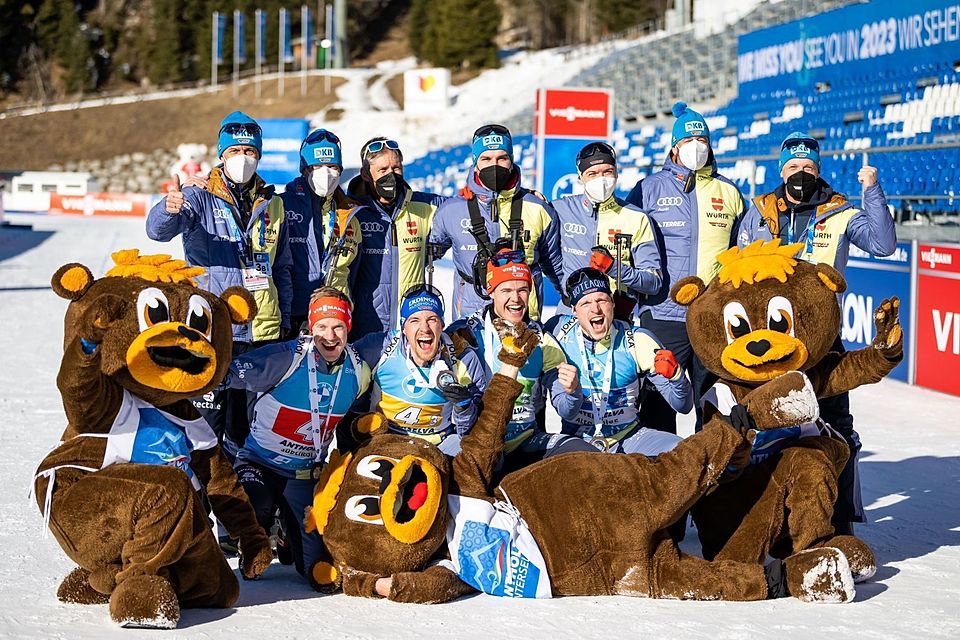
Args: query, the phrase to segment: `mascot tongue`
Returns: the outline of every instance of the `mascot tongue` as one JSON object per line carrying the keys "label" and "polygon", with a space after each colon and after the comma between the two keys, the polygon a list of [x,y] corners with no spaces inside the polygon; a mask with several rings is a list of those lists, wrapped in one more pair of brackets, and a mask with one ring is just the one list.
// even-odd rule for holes
{"label": "mascot tongue", "polygon": [[412,494],[407,503],[407,507],[414,511],[415,511],[425,503],[427,496],[428,490],[426,482],[419,482],[414,486]]}

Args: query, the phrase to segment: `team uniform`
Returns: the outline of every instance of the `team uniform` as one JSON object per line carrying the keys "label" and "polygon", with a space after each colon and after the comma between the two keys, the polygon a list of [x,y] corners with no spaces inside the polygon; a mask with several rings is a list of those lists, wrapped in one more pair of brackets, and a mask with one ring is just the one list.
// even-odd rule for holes
{"label": "team uniform", "polygon": [[299,176],[287,184],[281,198],[284,205],[288,239],[292,263],[292,296],[291,311],[294,321],[292,325],[295,329],[307,316],[310,297],[313,291],[323,285],[329,275],[330,285],[349,296],[355,280],[361,232],[357,214],[361,205],[348,197],[340,188],[324,199],[315,195],[303,177]]}
{"label": "team uniform", "polygon": [[[617,254],[616,236],[624,234],[630,237],[629,246],[621,246],[621,252],[626,251],[621,265],[614,264],[609,272],[612,289],[616,284],[615,277],[620,274],[623,292],[636,300],[642,300],[648,295],[656,294],[662,286],[660,256],[652,226],[646,214],[636,207],[613,196],[596,205],[584,195],[563,197],[551,203],[557,215],[562,259],[562,278],[563,282],[574,271],[589,264],[593,246],[604,246],[615,258]],[[569,313],[569,308],[565,306],[558,308],[558,313]]]}
{"label": "team uniform", "polygon": [[361,233],[361,256],[352,297],[354,301],[352,340],[358,340],[372,333],[386,332],[398,327],[400,299],[409,289],[425,282],[427,244],[434,215],[443,197],[432,194],[413,191],[405,182],[399,186],[396,203],[387,210],[369,190],[359,176],[352,180],[348,189],[351,195],[367,205],[358,211],[356,217]]}
{"label": "team uniform", "polygon": [[[388,419],[390,432],[422,438],[436,445],[448,455],[454,455],[459,449],[459,437],[467,433],[474,423],[479,412],[479,402],[488,380],[479,359],[473,351],[467,350],[456,357],[450,338],[441,333],[440,353],[428,367],[418,367],[411,358],[406,339],[400,330],[385,333],[373,334],[355,343],[355,347],[372,371],[372,377],[369,401],[361,397],[357,410],[376,410]],[[472,399],[464,407],[455,409],[439,390],[440,375],[452,375],[454,381],[471,390]]]}
{"label": "team uniform", "polygon": [[236,457],[236,471],[254,506],[259,523],[269,532],[275,507],[280,504],[287,520],[288,540],[292,543],[297,570],[303,575],[323,553],[322,541],[316,533],[305,534],[302,529],[302,519],[305,508],[312,503],[316,479],[314,473],[324,462],[337,425],[358,397],[368,389],[370,382],[370,369],[353,348],[347,344],[340,362],[331,366],[315,351],[312,337],[302,337],[296,340],[269,345],[247,353],[232,361],[222,386],[256,392],[257,396],[253,405],[250,435],[240,445]]}
{"label": "team uniform", "polygon": [[610,336],[598,342],[585,337],[575,316],[561,315],[550,321],[547,325],[566,354],[567,359],[578,367],[583,398],[578,411],[572,419],[561,418],[562,432],[579,436],[605,450],[614,452],[637,453],[655,456],[674,447],[681,439],[675,435],[641,427],[638,422],[638,409],[641,375],[650,381],[675,410],[684,413],[689,412],[693,403],[691,386],[680,366],[671,380],[653,372],[655,352],[663,347],[654,335],[645,330],[632,327],[621,321],[613,320]]}
{"label": "team uniform", "polygon": [[543,275],[547,276],[557,290],[561,291],[559,278],[562,268],[556,215],[551,206],[520,186],[520,170],[514,167],[514,186],[495,193],[481,184],[474,171],[469,175],[466,192],[469,196],[469,200],[461,195],[450,198],[438,208],[430,234],[430,242],[441,246],[444,251],[451,248],[457,273],[454,282],[454,319],[463,319],[483,309],[487,303],[474,289],[473,265],[477,254],[479,241],[474,234],[472,208],[476,206],[477,224],[484,229],[491,244],[511,236],[511,219],[518,231],[523,250],[534,277],[528,311],[531,319],[539,320],[543,302]]}
{"label": "team uniform", "polygon": [[[552,335],[544,332],[539,324],[531,321],[526,325],[540,336],[540,343],[528,358],[526,363],[520,370],[516,380],[524,387],[517,400],[506,433],[504,453],[509,454],[525,443],[537,432],[536,413],[544,408],[546,392],[550,390],[551,400],[560,417],[572,418],[579,408],[580,396],[572,396],[564,391],[557,378],[557,365],[566,362],[566,356]],[[454,323],[446,330],[450,334],[462,329],[468,330],[477,346],[476,350],[483,367],[486,379],[497,373],[502,365],[498,358],[502,343],[492,322],[493,312],[491,305],[465,319]]]}

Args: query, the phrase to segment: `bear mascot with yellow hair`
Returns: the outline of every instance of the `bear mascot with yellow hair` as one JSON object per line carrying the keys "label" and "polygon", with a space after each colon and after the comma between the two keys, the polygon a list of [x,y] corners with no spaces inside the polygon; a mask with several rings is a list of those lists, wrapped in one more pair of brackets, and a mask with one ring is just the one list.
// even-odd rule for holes
{"label": "bear mascot with yellow hair", "polygon": [[802,244],[780,246],[780,240],[756,242],[742,249],[732,248],[719,255],[720,271],[708,286],[694,275],[680,280],[671,288],[673,300],[688,307],[687,328],[693,350],[719,381],[703,396],[704,420],[727,412],[755,389],[774,379],[794,378],[793,389],[773,403],[780,418],[788,427],[760,432],[753,443],[750,462],[735,481],[722,485],[699,501],[692,511],[706,559],[758,562],[770,555],[781,558],[809,549],[838,548],[847,558],[855,581],[865,581],[877,571],[874,554],[863,541],[851,535],[835,535],[831,519],[837,492],[837,480],[850,452],[843,438],[820,419],[806,420],[800,417],[812,411],[802,400],[811,389],[818,398],[827,398],[883,379],[903,358],[903,336],[898,317],[898,298],[884,300],[875,313],[876,334],[872,346],[843,354],[829,351],[840,330],[841,315],[837,297],[847,286],[842,276],[827,264],[810,264],[794,258]]}
{"label": "bear mascot with yellow hair", "polygon": [[215,515],[240,542],[242,575],[249,580],[262,574],[273,560],[269,540],[257,523],[254,512],[214,434],[188,400],[214,389],[226,373],[231,353],[231,323],[247,323],[257,311],[253,297],[243,288],[231,287],[218,296],[198,289],[192,278],[204,271],[168,256],[140,256],[136,249],[114,253],[115,265],[104,278],[95,280],[87,267],[75,263],[62,266],[51,279],[54,292],[71,301],[66,312],[63,358],[57,379],[68,424],[59,444],[40,464],[33,484],[38,504],[51,531],[68,557],[79,566],[62,581],[57,594],[61,601],[85,604],[108,603],[111,619],[121,626],[172,628],[177,625],[182,607],[230,607],[239,595],[239,584],[218,546],[198,491],[202,488]]}
{"label": "bear mascot with yellow hair", "polygon": [[476,590],[504,597],[548,597],[558,595],[611,595],[700,600],[756,600],[791,595],[808,602],[844,600],[844,584],[853,582],[845,558],[834,549],[808,551],[765,568],[762,562],[707,561],[680,552],[666,529],[720,480],[728,468],[750,452],[750,442],[759,427],[781,427],[769,402],[788,393],[792,379],[770,381],[738,404],[731,418],[717,414],[700,432],[653,460],[639,454],[572,453],[549,458],[505,476],[498,485],[494,479],[513,405],[522,388],[515,376],[540,340],[533,330],[496,321],[503,346],[498,356],[502,364],[485,391],[481,414],[452,461],[428,441],[387,433],[382,414],[365,414],[346,428],[338,426],[338,447],[323,473],[305,524],[321,533],[333,562],[315,565],[312,577],[321,584],[340,585],[348,595],[415,603],[441,603]]}

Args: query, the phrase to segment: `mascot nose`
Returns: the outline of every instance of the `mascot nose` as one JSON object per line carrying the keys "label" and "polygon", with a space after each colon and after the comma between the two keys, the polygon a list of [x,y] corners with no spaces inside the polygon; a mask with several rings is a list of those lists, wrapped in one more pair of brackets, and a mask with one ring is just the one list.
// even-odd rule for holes
{"label": "mascot nose", "polygon": [[765,339],[761,339],[761,340],[749,342],[746,346],[746,350],[751,354],[758,357],[763,355],[772,347],[769,341]]}
{"label": "mascot nose", "polygon": [[195,341],[202,339],[202,335],[196,331],[185,326],[181,325],[182,326],[178,326],[178,332],[184,337],[190,340]]}

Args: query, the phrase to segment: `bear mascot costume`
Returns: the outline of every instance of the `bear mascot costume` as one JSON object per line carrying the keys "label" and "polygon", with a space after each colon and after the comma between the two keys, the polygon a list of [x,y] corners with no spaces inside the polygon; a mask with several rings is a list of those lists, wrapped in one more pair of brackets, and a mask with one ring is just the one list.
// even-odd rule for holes
{"label": "bear mascot costume", "polygon": [[903,358],[903,335],[898,319],[899,299],[884,300],[875,313],[876,334],[872,346],[843,354],[829,351],[839,332],[841,319],[837,296],[847,288],[843,277],[829,265],[807,263],[794,258],[803,244],[780,246],[780,240],[756,242],[742,249],[732,248],[719,255],[720,271],[708,286],[694,275],[678,281],[672,289],[673,300],[688,307],[687,329],[694,352],[720,381],[704,395],[704,421],[729,409],[769,380],[793,376],[795,388],[775,402],[779,419],[790,427],[760,432],[754,442],[750,462],[738,477],[700,500],[692,511],[706,559],[760,562],[769,555],[780,558],[811,548],[838,547],[846,556],[856,581],[866,580],[876,572],[875,554],[863,541],[851,535],[835,535],[831,520],[837,493],[837,479],[850,453],[844,439],[821,420],[791,419],[803,389],[812,390],[818,398],[825,398],[882,380]]}
{"label": "bear mascot costume", "polygon": [[49,528],[67,556],[79,566],[62,581],[57,594],[63,602],[109,604],[110,617],[121,626],[175,628],[182,607],[230,607],[239,596],[239,586],[214,537],[198,490],[203,489],[215,515],[240,542],[242,575],[249,580],[262,574],[273,560],[269,540],[256,521],[253,509],[209,426],[200,417],[189,399],[214,389],[226,373],[232,346],[231,323],[247,323],[257,310],[251,294],[236,286],[217,296],[197,288],[192,278],[204,270],[165,256],[140,256],[136,249],[114,253],[115,267],[96,281],[87,267],[75,263],[62,266],[51,279],[54,292],[70,300],[65,319],[64,353],[57,379],[68,423],[60,444],[41,461],[34,482],[35,496]]}
{"label": "bear mascot costume", "polygon": [[[474,591],[507,597],[547,597],[559,595],[628,595],[651,598],[754,600],[791,595],[810,602],[846,601],[853,581],[845,558],[834,548],[806,551],[764,567],[761,562],[708,561],[681,553],[665,529],[720,480],[728,467],[747,457],[757,428],[771,427],[771,402],[789,392],[782,379],[775,379],[744,398],[730,418],[717,414],[702,431],[653,460],[641,455],[580,452],[556,456],[509,474],[496,487],[493,480],[515,399],[523,388],[514,378],[540,338],[523,324],[516,327],[496,321],[503,345],[498,357],[504,363],[484,394],[481,414],[452,461],[425,440],[386,433],[383,416],[372,412],[338,428],[338,447],[324,471],[307,514],[307,529],[320,531],[333,562],[313,569],[316,580],[341,585],[345,594],[413,603],[440,603]],[[811,394],[807,406],[816,408]]]}

